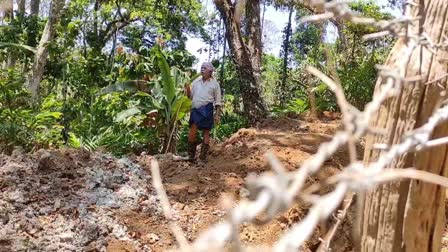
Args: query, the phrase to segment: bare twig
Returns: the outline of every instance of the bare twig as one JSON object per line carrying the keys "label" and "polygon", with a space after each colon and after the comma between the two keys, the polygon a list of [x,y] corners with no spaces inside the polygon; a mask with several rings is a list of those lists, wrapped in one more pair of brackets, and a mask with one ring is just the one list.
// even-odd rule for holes
{"label": "bare twig", "polygon": [[331,229],[325,236],[320,246],[318,247],[317,252],[324,252],[329,251],[331,241],[335,235],[339,227],[342,223],[346,216],[349,208],[351,207],[354,197],[353,193],[344,202],[344,206],[340,213],[336,216],[337,220],[336,222]]}
{"label": "bare twig", "polygon": [[158,162],[154,158],[151,161],[151,170],[153,181],[153,185],[155,189],[160,200],[165,218],[169,221],[170,227],[182,251],[189,251],[188,246],[189,248],[188,242],[185,237],[180,227],[177,225],[173,215],[172,209],[169,202],[168,197],[162,183]]}

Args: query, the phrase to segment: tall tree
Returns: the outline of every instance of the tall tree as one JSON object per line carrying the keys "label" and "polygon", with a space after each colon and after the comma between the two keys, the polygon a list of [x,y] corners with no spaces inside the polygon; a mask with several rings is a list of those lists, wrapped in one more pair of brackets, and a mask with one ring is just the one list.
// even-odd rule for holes
{"label": "tall tree", "polygon": [[35,47],[37,46],[39,30],[38,29],[38,25],[40,4],[40,0],[31,0],[30,3],[30,12],[31,22],[29,22],[28,27],[29,25],[28,29],[29,31],[27,44],[30,46]]}
{"label": "tall tree", "polygon": [[13,12],[14,1],[12,0],[8,0],[3,2],[5,2],[5,4],[4,17],[8,18],[10,21],[14,19],[14,10]]}
{"label": "tall tree", "polygon": [[39,15],[40,1],[41,0],[31,0],[30,9],[30,15],[34,15],[37,16]]}
{"label": "tall tree", "polygon": [[[232,60],[233,60],[239,73],[241,79],[240,88],[243,100],[244,111],[251,125],[263,118],[267,115],[267,108],[265,102],[262,98],[260,88],[261,78],[261,60],[262,50],[261,35],[260,0],[240,0],[236,1],[228,0],[214,0],[215,5],[221,14],[224,20],[226,28],[226,37],[230,48]],[[300,0],[295,2],[299,3],[316,14],[322,12],[322,6],[314,7],[311,0]],[[241,32],[241,17],[244,10],[246,15],[244,21],[245,32]],[[279,1],[279,4],[285,4],[290,5],[290,1]]]}
{"label": "tall tree", "polygon": [[[288,61],[289,55],[290,39],[292,32],[291,25],[292,27],[292,16],[294,11],[294,7],[292,4],[289,8],[289,12],[288,21],[287,25],[285,29],[285,38],[283,44],[283,70],[282,68],[283,74],[282,72],[281,92],[279,92],[283,95],[286,93],[288,72]],[[283,102],[286,99],[282,99]]]}
{"label": "tall tree", "polygon": [[39,98],[40,83],[42,79],[44,71],[45,66],[47,61],[48,51],[48,45],[54,37],[56,32],[56,25],[58,24],[63,6],[65,1],[63,0],[52,0],[51,6],[50,15],[46,24],[36,52],[34,61],[33,63],[31,76],[29,80],[28,86],[31,92],[32,96],[34,102],[37,102]]}
{"label": "tall tree", "polygon": [[[265,103],[261,96],[260,86],[261,80],[261,57],[262,53],[260,11],[260,0],[241,0],[234,3],[230,0],[213,0],[224,21],[226,29],[226,36],[234,63],[237,67],[239,74],[241,78],[240,89],[242,95],[245,114],[252,125],[267,115],[267,108]],[[244,37],[241,27],[241,13],[245,10],[246,16],[244,25],[246,29],[245,32],[247,37]]]}
{"label": "tall tree", "polygon": [[25,13],[26,0],[19,0],[18,3],[18,12],[22,14]]}
{"label": "tall tree", "polygon": [[[442,233],[445,226],[445,190],[439,186],[417,181],[404,181],[384,185],[368,193],[363,201],[362,216],[360,223],[361,239],[359,245],[361,251],[440,251]],[[364,157],[364,162],[368,163],[377,159],[381,151],[373,148],[373,143],[384,143],[392,145],[399,143],[407,132],[424,124],[443,99],[443,91],[448,87],[447,78],[439,78],[448,72],[448,66],[445,61],[448,56],[447,48],[439,47],[433,52],[423,45],[419,45],[414,49],[405,38],[401,38],[395,45],[387,60],[386,65],[392,68],[398,68],[404,64],[407,68],[402,70],[406,77],[422,76],[423,79],[404,85],[397,96],[388,100],[371,120],[372,127],[385,129],[386,135],[368,135]],[[445,0],[417,0],[414,6],[409,7],[410,13],[415,20],[410,26],[409,32],[413,34],[426,33],[429,41],[438,44],[444,42],[445,36],[448,32],[448,6]],[[448,171],[447,167],[448,149],[446,145],[414,153],[408,153],[398,158],[390,164],[388,168],[405,168],[410,167],[446,176]],[[448,135],[448,123],[439,126],[433,133],[432,138],[438,138]],[[380,91],[385,79],[379,77],[375,93]],[[408,50],[413,50],[410,59],[404,56]],[[432,80],[438,80],[431,84],[426,84]]]}

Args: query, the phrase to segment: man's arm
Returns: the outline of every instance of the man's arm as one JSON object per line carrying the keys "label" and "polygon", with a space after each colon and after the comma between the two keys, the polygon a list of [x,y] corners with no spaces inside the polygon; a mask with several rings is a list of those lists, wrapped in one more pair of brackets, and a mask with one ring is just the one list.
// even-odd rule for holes
{"label": "man's arm", "polygon": [[185,87],[185,93],[189,99],[193,99],[192,98],[191,88],[192,84],[186,84]]}

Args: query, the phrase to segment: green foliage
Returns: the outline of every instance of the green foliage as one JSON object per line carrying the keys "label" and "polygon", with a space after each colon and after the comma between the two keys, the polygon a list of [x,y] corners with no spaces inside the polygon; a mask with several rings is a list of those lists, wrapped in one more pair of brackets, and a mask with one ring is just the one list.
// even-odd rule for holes
{"label": "green foliage", "polygon": [[[146,151],[152,153],[174,151],[175,146],[184,151],[188,129],[187,116],[192,102],[184,95],[183,86],[195,78],[191,67],[195,62],[195,57],[185,49],[186,34],[200,36],[209,43],[208,52],[215,59],[224,39],[219,17],[213,12],[207,22],[200,1],[181,1],[174,6],[171,0],[113,1],[72,0],[64,10],[55,38],[48,44],[49,54],[41,86],[41,104],[31,107],[28,103],[30,96],[24,87],[34,59],[34,53],[47,19],[20,13],[12,20],[5,19],[0,28],[0,60],[6,67],[0,71],[0,148],[8,153],[17,145],[30,149],[69,146],[92,150],[103,148],[118,155],[133,152]],[[331,75],[326,66],[331,59],[349,101],[360,109],[371,99],[376,73],[374,66],[383,62],[393,41],[386,39],[365,42],[360,39],[362,35],[376,30],[367,26],[344,22],[335,44],[326,45],[322,43],[322,33],[328,24],[306,24],[298,26],[294,32],[291,40],[292,60],[285,89],[280,92],[282,60],[272,55],[262,55],[262,95],[274,113],[301,113],[309,109],[308,90],[314,90],[319,110],[337,110],[334,95],[325,85],[305,71],[307,65],[312,65]],[[232,61],[228,58],[223,65],[224,71],[223,80],[219,78],[225,94],[222,121],[212,131],[213,138],[220,141],[247,125],[241,114],[242,109],[240,84],[241,80]],[[379,19],[390,17],[371,1],[352,2],[352,8],[363,15]],[[309,14],[306,10],[297,8],[297,17]],[[324,47],[329,47],[332,57],[326,57]]]}
{"label": "green foliage", "polygon": [[[49,107],[44,112],[35,112],[28,103],[29,93],[23,87],[24,78],[16,70],[11,69],[7,70],[0,70],[0,122],[0,151],[11,152],[15,146],[22,146],[27,150],[44,147],[46,148],[62,144],[62,140],[60,134],[62,127],[60,123],[62,113]],[[43,106],[48,105],[47,99],[44,99]]]}
{"label": "green foliage", "polygon": [[221,141],[228,137],[229,137],[241,128],[248,126],[248,123],[243,116],[237,114],[233,106],[234,100],[234,96],[230,95],[225,95],[223,99],[224,103],[223,103],[221,119],[220,123],[213,128],[211,132],[212,135],[216,140]]}
{"label": "green foliage", "polygon": [[300,114],[308,110],[309,109],[308,102],[304,99],[299,98],[292,100],[287,103],[286,106],[274,106],[272,110],[273,114],[276,115],[283,115],[292,113],[296,114]]}
{"label": "green foliage", "polygon": [[[275,107],[274,112],[298,112],[303,111],[303,106],[294,106],[294,101],[303,101],[309,105],[308,96],[310,91],[314,91],[318,111],[334,111],[339,110],[333,93],[315,77],[309,74],[305,69],[309,65],[316,67],[331,77],[340,81],[349,102],[359,109],[363,109],[366,103],[370,101],[373,94],[376,72],[375,65],[382,64],[393,43],[391,39],[378,39],[370,41],[362,41],[362,36],[369,33],[377,32],[376,28],[364,25],[345,22],[339,24],[338,36],[334,44],[326,44],[323,40],[326,27],[332,24],[303,24],[298,26],[295,31],[291,42],[296,64],[296,68],[290,70],[287,93],[275,99],[286,99],[290,101],[283,107]],[[372,1],[356,1],[350,4],[354,11],[364,16],[380,19],[389,19],[390,15],[385,13]],[[310,11],[298,8],[297,13],[297,18],[308,15]],[[336,71],[330,71],[327,65],[333,65]]]}
{"label": "green foliage", "polygon": [[161,73],[161,77],[163,84],[162,86],[165,97],[166,105],[170,111],[174,101],[174,99],[176,94],[175,85],[174,81],[171,75],[171,71],[170,67],[167,62],[161,51],[159,49],[154,51],[156,51],[156,53],[158,61],[158,65]]}
{"label": "green foliage", "polygon": [[264,54],[262,58],[262,82],[261,86],[262,90],[262,96],[265,100],[269,107],[277,105],[279,99],[279,95],[278,88],[281,84],[281,71],[283,63],[281,59],[276,57],[272,55],[268,55]]}
{"label": "green foliage", "polygon": [[[356,13],[356,12],[365,17],[373,18],[376,20],[388,20],[392,18],[390,14],[382,11],[380,7],[374,1],[370,0],[358,0],[350,4],[351,9]],[[348,31],[353,34],[357,36],[361,36],[365,34],[371,33],[378,32],[378,28],[370,25],[356,24],[348,21],[345,25],[346,25]]]}
{"label": "green foliage", "polygon": [[[178,138],[178,127],[180,123],[190,110],[191,106],[191,101],[183,92],[184,84],[191,82],[189,75],[175,67],[170,67],[161,49],[158,46],[153,48],[153,52],[156,56],[157,62],[161,76],[153,76],[152,82],[142,81],[128,81],[108,86],[100,90],[99,94],[105,94],[113,92],[129,91],[134,92],[135,97],[146,98],[149,102],[143,106],[138,106],[126,108],[116,114],[114,122],[122,122],[126,119],[142,115],[142,111],[149,112],[155,112],[148,116],[148,119],[158,123],[153,124],[156,135],[160,136],[162,144],[161,152],[174,151],[176,141]],[[149,94],[141,91],[139,90],[148,90]],[[144,115],[141,119],[145,119]]]}

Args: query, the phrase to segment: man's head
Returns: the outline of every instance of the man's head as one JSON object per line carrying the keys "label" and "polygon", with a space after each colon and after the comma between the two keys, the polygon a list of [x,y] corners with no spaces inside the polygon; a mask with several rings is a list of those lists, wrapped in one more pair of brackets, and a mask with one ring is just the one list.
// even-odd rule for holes
{"label": "man's head", "polygon": [[208,62],[204,62],[201,66],[201,73],[204,80],[206,80],[210,78],[211,77],[214,70],[214,68],[212,64]]}

